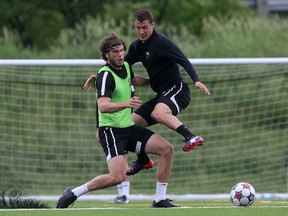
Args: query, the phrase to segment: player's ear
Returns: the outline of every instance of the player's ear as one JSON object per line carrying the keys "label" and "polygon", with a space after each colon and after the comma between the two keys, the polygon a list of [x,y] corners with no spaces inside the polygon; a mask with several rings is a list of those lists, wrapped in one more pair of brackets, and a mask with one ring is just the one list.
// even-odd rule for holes
{"label": "player's ear", "polygon": [[108,59],[109,54],[108,53],[107,51],[105,54],[106,59]]}

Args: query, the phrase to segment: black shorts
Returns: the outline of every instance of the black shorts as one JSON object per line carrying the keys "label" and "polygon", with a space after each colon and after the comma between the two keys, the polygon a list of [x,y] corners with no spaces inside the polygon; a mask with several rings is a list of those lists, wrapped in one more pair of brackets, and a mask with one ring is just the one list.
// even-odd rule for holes
{"label": "black shorts", "polygon": [[104,151],[106,155],[106,159],[108,160],[116,156],[120,155],[124,155],[126,151],[134,152],[138,154],[140,153],[144,153],[145,151],[146,144],[149,138],[155,133],[146,128],[139,127],[135,125],[127,128],[99,127],[99,134],[100,142]]}
{"label": "black shorts", "polygon": [[184,109],[188,106],[191,100],[190,94],[190,90],[187,84],[183,82],[176,84],[170,88],[161,93],[157,94],[156,96],[139,107],[135,112],[137,114],[144,118],[149,126],[153,125],[158,123],[151,117],[151,114],[155,107],[158,103],[163,103],[167,105],[171,110],[173,115],[176,116]]}

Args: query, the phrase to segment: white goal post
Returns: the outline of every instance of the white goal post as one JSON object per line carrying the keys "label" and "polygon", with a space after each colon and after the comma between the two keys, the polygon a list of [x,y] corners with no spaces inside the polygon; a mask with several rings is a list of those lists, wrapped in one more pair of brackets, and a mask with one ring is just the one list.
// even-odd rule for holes
{"label": "white goal post", "polygon": [[[209,98],[195,87],[186,72],[180,66],[181,74],[190,86],[192,102],[179,116],[180,120],[196,134],[204,137],[205,141],[203,146],[187,153],[182,152],[183,141],[180,135],[160,124],[150,128],[164,137],[174,145],[175,151],[172,173],[167,193],[180,199],[196,199],[195,194],[199,199],[210,198],[222,198],[228,196],[232,186],[239,182],[248,181],[263,198],[288,198],[288,169],[287,165],[288,143],[288,58],[220,58],[218,59],[190,59],[203,83],[209,88],[212,94]],[[1,155],[0,160],[0,187],[23,187],[28,194],[60,195],[67,186],[76,186],[94,177],[107,171],[105,157],[100,145],[95,139],[95,92],[84,92],[82,86],[91,74],[95,74],[105,62],[99,59],[48,59],[44,60],[2,59],[0,63],[0,138]],[[145,198],[155,193],[156,171],[158,157],[151,155],[156,167],[131,177],[131,196],[135,199],[141,195]],[[136,92],[144,102],[155,95],[150,87],[136,88]],[[116,187],[92,193],[105,198],[116,194]],[[148,76],[140,63],[132,67],[134,73]],[[136,158],[133,153],[129,153],[130,164]]]}
{"label": "white goal post", "polygon": [[[38,65],[42,66],[47,65],[87,65],[85,66],[90,65],[98,66],[104,64],[104,60],[100,59],[45,59],[12,59],[2,60],[0,58],[0,66],[3,65]],[[281,58],[199,58],[189,59],[192,64],[195,65],[218,65],[222,64],[226,65],[229,64],[287,64],[288,58],[283,57]]]}

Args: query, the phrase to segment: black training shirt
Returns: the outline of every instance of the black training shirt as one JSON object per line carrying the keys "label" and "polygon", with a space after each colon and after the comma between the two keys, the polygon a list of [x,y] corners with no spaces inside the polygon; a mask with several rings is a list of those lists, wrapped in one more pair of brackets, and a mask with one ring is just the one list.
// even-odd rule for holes
{"label": "black training shirt", "polygon": [[161,33],[154,30],[150,38],[144,43],[138,39],[132,42],[129,48],[127,55],[125,56],[125,60],[131,65],[137,62],[141,62],[146,69],[148,73],[150,80],[151,88],[157,93],[161,93],[167,89],[175,84],[183,81],[179,69],[180,64],[187,72],[193,81],[194,83],[199,80],[198,76],[192,65],[188,59],[175,43],[174,43],[166,36]]}

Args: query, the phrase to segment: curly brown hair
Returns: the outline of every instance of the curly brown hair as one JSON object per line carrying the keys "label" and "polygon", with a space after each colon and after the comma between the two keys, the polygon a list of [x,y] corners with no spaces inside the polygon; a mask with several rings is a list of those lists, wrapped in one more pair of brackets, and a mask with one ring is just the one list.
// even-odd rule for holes
{"label": "curly brown hair", "polygon": [[111,32],[105,37],[103,39],[99,47],[99,50],[100,48],[102,58],[106,61],[108,60],[105,54],[115,47],[120,46],[118,45],[123,45],[125,51],[126,49],[126,45],[123,39],[122,39],[115,33]]}

